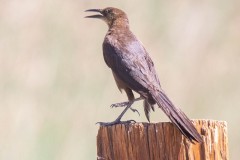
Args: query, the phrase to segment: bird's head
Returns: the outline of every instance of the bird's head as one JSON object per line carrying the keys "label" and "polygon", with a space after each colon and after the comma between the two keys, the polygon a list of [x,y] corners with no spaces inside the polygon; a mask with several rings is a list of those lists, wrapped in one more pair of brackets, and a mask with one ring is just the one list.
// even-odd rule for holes
{"label": "bird's head", "polygon": [[121,10],[116,8],[110,7],[108,7],[104,9],[89,9],[85,11],[88,12],[96,12],[100,14],[90,15],[92,16],[87,16],[84,18],[96,18],[104,20],[108,25],[110,27],[112,27],[114,25],[124,25],[128,26],[128,20],[127,15]]}

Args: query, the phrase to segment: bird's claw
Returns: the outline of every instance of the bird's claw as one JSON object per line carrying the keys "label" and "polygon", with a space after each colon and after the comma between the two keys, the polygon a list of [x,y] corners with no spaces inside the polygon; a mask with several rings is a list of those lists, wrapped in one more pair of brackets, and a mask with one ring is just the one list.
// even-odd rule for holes
{"label": "bird's claw", "polygon": [[140,117],[140,114],[138,110],[131,107],[130,110],[134,112],[137,112]]}
{"label": "bird's claw", "polygon": [[[116,103],[111,105],[110,107],[113,108],[121,107],[125,107],[131,104],[132,103],[128,101],[126,102]],[[132,106],[130,109],[132,110],[130,111],[137,112],[140,117],[140,114],[138,110],[137,109],[133,109]]]}
{"label": "bird's claw", "polygon": [[136,123],[136,121],[134,120],[130,120],[124,121],[116,120],[112,122],[98,122],[95,124],[99,124],[101,126],[110,126],[118,124],[125,124]]}
{"label": "bird's claw", "polygon": [[120,103],[116,103],[111,105],[110,107],[113,108],[122,107],[127,106],[131,103],[129,102],[122,102]]}

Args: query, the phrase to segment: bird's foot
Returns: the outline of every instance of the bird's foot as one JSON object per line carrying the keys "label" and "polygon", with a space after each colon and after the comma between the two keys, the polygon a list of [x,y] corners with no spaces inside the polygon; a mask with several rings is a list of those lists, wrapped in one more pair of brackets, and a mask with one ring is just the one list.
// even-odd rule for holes
{"label": "bird's foot", "polygon": [[136,123],[136,121],[134,120],[121,121],[117,119],[115,121],[111,122],[99,122],[95,123],[98,124],[101,126],[110,126],[118,124],[125,124]]}
{"label": "bird's foot", "polygon": [[[127,107],[127,106],[132,104],[134,102],[127,101],[126,102],[116,103],[111,105],[110,107],[112,108],[123,107]],[[134,112],[137,112],[140,117],[140,114],[138,110],[131,107],[130,106],[130,110]]]}
{"label": "bird's foot", "polygon": [[142,100],[143,98],[144,97],[141,97],[134,99],[130,101],[127,101],[113,104],[110,106],[111,108],[116,107],[125,107],[131,105],[136,101]]}
{"label": "bird's foot", "polygon": [[121,107],[125,107],[129,105],[130,105],[131,102],[127,101],[126,102],[116,103],[111,105],[110,107],[113,108]]}
{"label": "bird's foot", "polygon": [[[100,124],[102,126],[109,126],[117,124],[127,124],[125,123],[129,124],[133,122],[136,123],[136,122],[135,120],[121,121],[121,119],[128,109],[132,107],[131,106],[133,103],[133,101],[128,102],[118,103],[118,104],[122,104],[127,103],[127,105],[122,112],[117,118],[115,121],[111,122],[98,122],[95,124]],[[135,112],[137,111],[135,109],[130,109]],[[118,106],[120,105],[116,105]]]}
{"label": "bird's foot", "polygon": [[134,112],[137,112],[140,117],[140,114],[138,110],[131,107],[130,106],[130,110]]}

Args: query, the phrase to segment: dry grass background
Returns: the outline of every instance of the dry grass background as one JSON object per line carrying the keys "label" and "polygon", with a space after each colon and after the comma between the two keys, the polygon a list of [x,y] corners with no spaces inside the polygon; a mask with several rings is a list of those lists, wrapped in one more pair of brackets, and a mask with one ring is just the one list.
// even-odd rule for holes
{"label": "dry grass background", "polygon": [[[209,119],[224,120],[228,121],[230,156],[232,160],[239,159],[240,123],[240,101],[240,18],[239,1],[235,0],[225,1],[220,0],[200,1],[145,1],[131,0],[133,1],[87,0],[78,1],[70,0],[25,0],[21,1],[13,0],[0,0],[0,159],[9,160],[59,160],[96,159],[96,136],[98,127],[94,122],[101,121],[111,121],[120,113],[121,109],[109,109],[110,104],[126,100],[126,96],[118,91],[110,71],[106,66],[102,57],[101,44],[108,27],[99,20],[83,19],[87,14],[82,11],[91,8],[103,8],[107,6],[119,7],[128,13],[132,30],[144,44],[154,61],[163,87],[171,99],[185,111],[189,117],[196,119]],[[124,118],[128,119],[132,118],[138,121],[146,121],[140,102],[133,105],[141,111],[141,117],[129,112]],[[152,121],[156,122],[168,120],[160,111],[152,113]]]}

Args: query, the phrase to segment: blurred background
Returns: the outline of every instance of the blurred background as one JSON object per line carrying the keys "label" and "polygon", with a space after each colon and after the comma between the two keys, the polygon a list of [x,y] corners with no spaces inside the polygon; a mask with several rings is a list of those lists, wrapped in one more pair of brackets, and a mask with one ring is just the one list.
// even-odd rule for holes
{"label": "blurred background", "polygon": [[[99,121],[113,121],[123,109],[110,109],[110,104],[126,100],[126,95],[119,92],[115,84],[110,70],[105,65],[102,54],[102,42],[108,27],[102,21],[82,18],[92,13],[85,13],[84,10],[92,8],[104,8],[108,6],[113,6],[122,9],[128,14],[131,28],[136,35],[143,43],[153,59],[163,87],[172,101],[176,104],[192,119],[210,119],[227,121],[229,141],[230,159],[239,159],[240,123],[240,84],[240,1],[235,0],[227,1],[219,0],[205,1],[162,1],[156,0],[139,2],[138,0],[125,1],[95,0],[51,0],[0,0],[0,159],[7,160],[63,160],[96,159],[96,138],[98,127],[95,123]],[[142,107],[142,101],[133,105],[141,112],[140,118],[136,113],[128,112],[123,119],[133,119],[146,122]],[[150,115],[153,122],[168,121],[161,111],[158,110]]]}

